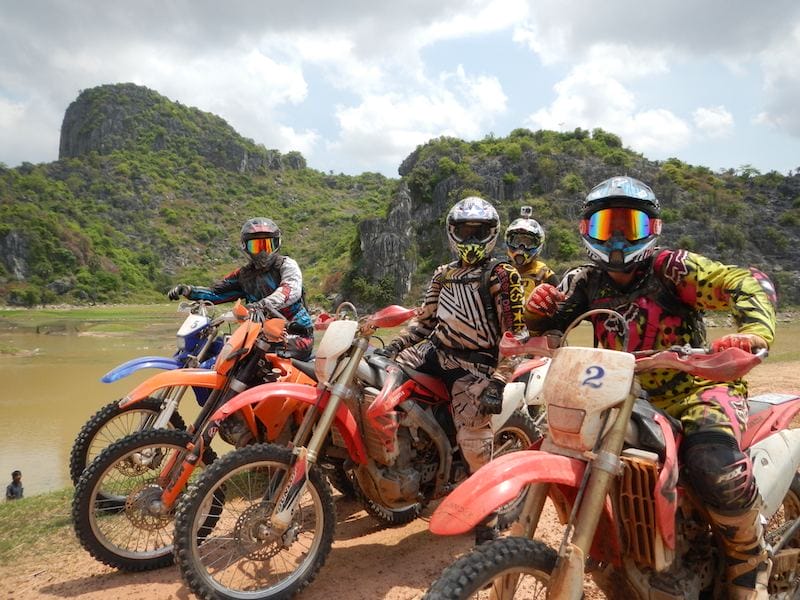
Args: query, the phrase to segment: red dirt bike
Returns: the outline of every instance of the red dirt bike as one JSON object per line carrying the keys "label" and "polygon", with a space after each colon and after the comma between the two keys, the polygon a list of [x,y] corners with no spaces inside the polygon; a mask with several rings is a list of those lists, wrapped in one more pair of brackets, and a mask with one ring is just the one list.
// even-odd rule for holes
{"label": "red dirt bike", "polygon": [[[110,566],[129,571],[140,571],[167,566],[173,562],[172,536],[174,507],[192,477],[196,476],[217,457],[209,444],[218,433],[225,442],[237,447],[256,442],[288,442],[301,421],[306,408],[301,402],[286,398],[251,404],[226,412],[226,403],[240,391],[264,382],[281,380],[313,390],[316,382],[313,376],[313,364],[282,356],[280,350],[286,323],[283,317],[257,322],[250,320],[248,310],[238,302],[233,310],[241,322],[219,353],[213,369],[178,369],[157,374],[140,384],[121,401],[122,408],[136,404],[166,389],[189,387],[207,389],[210,393],[200,413],[189,430],[153,429],[136,432],[110,445],[93,460],[81,476],[75,489],[72,507],[74,529],[82,546],[96,559]],[[232,416],[222,427],[207,428],[208,418],[218,410]],[[190,452],[196,445],[204,449],[198,455]],[[183,459],[191,455],[191,463]]]}
{"label": "red dirt bike", "polygon": [[[310,407],[290,447],[262,443],[234,451],[210,467],[182,500],[176,514],[175,542],[177,563],[190,589],[201,598],[289,598],[310,583],[323,564],[331,547],[335,524],[334,502],[318,468],[321,460],[344,453],[356,496],[371,516],[386,526],[399,526],[417,518],[426,504],[447,494],[466,477],[467,467],[456,446],[448,389],[439,379],[403,366],[373,352],[369,342],[378,327],[396,327],[411,318],[417,311],[393,305],[359,320],[344,319],[344,312],[356,312],[347,302],[328,323],[316,355],[317,389],[284,382],[256,386],[229,402],[229,410],[238,410],[252,403],[292,398]],[[539,434],[526,412],[518,412],[519,421],[495,432],[495,446],[509,452],[527,447]],[[224,414],[212,416],[224,425]],[[211,515],[216,517],[212,528],[207,527]]]}
{"label": "red dirt bike", "polygon": [[[577,599],[583,597],[585,572],[609,598],[676,600],[680,598],[719,598],[723,552],[705,508],[679,475],[678,451],[681,439],[680,424],[641,398],[637,374],[650,369],[676,369],[712,380],[727,381],[741,377],[762,361],[760,357],[735,348],[712,354],[687,348],[637,354],[592,348],[566,347],[551,350],[544,338],[535,338],[524,350],[510,340],[501,342],[501,353],[531,352],[553,357],[544,388],[548,429],[540,449],[503,456],[480,469],[441,503],[431,518],[430,531],[446,536],[467,532],[498,507],[522,498],[523,508],[510,536],[477,547],[445,570],[423,598],[430,600],[477,598],[542,598]],[[800,409],[800,395],[767,394],[749,398],[750,416],[742,445],[752,458],[756,480],[765,504],[762,515],[768,522],[764,533],[773,561],[769,585],[770,599],[798,598],[800,586],[800,430],[786,428]],[[548,497],[566,528],[558,551],[533,537]]]}

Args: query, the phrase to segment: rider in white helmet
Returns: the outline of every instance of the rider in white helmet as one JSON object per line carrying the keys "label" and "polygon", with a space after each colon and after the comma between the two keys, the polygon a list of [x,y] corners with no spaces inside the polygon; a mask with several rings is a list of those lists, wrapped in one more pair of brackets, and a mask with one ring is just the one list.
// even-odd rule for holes
{"label": "rider in white helmet", "polygon": [[556,275],[540,257],[545,241],[545,232],[542,226],[532,218],[532,207],[523,205],[520,210],[520,217],[511,222],[507,228],[504,236],[507,254],[512,263],[518,270],[522,279],[526,300],[535,288],[542,283],[548,283],[557,287],[559,280]]}
{"label": "rider in white helmet", "polygon": [[498,369],[498,344],[505,331],[527,338],[523,317],[523,295],[519,272],[507,262],[491,258],[498,237],[499,217],[494,207],[487,201],[478,197],[468,197],[454,204],[447,217],[446,230],[450,246],[458,260],[439,266],[434,273],[418,315],[401,334],[379,352],[414,368],[437,376],[448,385],[451,394],[454,418],[459,446],[472,472],[490,460],[493,436],[490,427],[491,414],[501,411],[503,389],[507,375],[502,368]]}

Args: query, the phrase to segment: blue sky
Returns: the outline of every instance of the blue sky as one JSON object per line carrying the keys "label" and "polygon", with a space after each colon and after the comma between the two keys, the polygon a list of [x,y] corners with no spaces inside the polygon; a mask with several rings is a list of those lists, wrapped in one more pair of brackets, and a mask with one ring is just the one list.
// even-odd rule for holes
{"label": "blue sky", "polygon": [[10,166],[56,160],[62,114],[82,89],[109,83],[132,82],[147,86],[169,98],[220,115],[240,133],[269,148],[302,151],[312,168],[353,174],[372,170],[396,177],[399,164],[418,145],[440,134],[478,140],[491,133],[502,137],[515,128],[566,130],[601,127],[620,136],[626,146],[652,159],[674,158],[715,169],[749,166],[786,173],[800,165],[800,2],[783,0],[759,4],[735,0],[649,2],[570,0],[411,0],[382,3],[371,0],[299,0],[289,3],[251,0],[112,3],[106,1],[0,0],[0,161]]}

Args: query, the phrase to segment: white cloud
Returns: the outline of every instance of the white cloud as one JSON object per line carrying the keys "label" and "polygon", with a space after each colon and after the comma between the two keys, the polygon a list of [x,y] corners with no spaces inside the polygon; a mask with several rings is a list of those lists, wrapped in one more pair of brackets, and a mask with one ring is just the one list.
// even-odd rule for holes
{"label": "white cloud", "polygon": [[365,96],[357,106],[338,107],[336,113],[341,132],[340,138],[331,145],[334,150],[346,152],[366,165],[377,158],[384,162],[398,164],[418,145],[438,136],[447,135],[468,138],[478,138],[495,116],[505,110],[507,99],[497,79],[489,76],[468,76],[460,66],[454,73],[442,73],[438,80],[429,82],[424,89]]}
{"label": "white cloud", "polygon": [[721,138],[730,136],[734,126],[734,120],[733,115],[722,105],[711,107],[701,107],[695,110],[692,115],[696,128],[703,134],[711,138]]}
{"label": "white cloud", "polygon": [[539,109],[529,116],[527,122],[537,128],[561,130],[602,128],[620,135],[626,145],[640,152],[653,151],[670,153],[685,146],[690,139],[691,131],[685,122],[666,108],[640,108],[629,84],[645,76],[667,71],[666,62],[659,52],[635,52],[629,47],[603,44],[592,49],[587,60],[574,67],[565,78],[554,86],[556,97],[549,106]]}

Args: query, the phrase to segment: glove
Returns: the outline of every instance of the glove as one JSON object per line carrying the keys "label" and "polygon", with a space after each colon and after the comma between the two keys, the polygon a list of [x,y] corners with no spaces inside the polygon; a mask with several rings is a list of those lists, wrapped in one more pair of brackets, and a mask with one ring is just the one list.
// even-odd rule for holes
{"label": "glove", "polygon": [[174,287],[168,291],[167,295],[170,300],[176,300],[182,296],[188,298],[192,291],[192,286],[184,284],[179,284]]}
{"label": "glove", "polygon": [[768,349],[768,344],[760,335],[737,333],[726,335],[712,342],[711,347],[712,352],[719,352],[728,348],[738,348],[753,353],[760,349]]}
{"label": "glove", "polygon": [[399,351],[396,347],[389,345],[377,348],[372,352],[375,354],[392,360],[396,358],[397,354],[399,354]]}
{"label": "glove", "polygon": [[249,319],[254,322],[259,323],[264,322],[265,318],[265,313],[261,308],[257,307],[249,307],[247,308],[249,315]]}
{"label": "glove", "polygon": [[553,316],[557,309],[557,303],[564,301],[565,295],[554,286],[550,284],[545,283],[536,287],[529,297],[525,307],[528,311],[537,315],[548,317]]}
{"label": "glove", "polygon": [[502,411],[503,393],[505,384],[499,380],[491,379],[481,396],[480,401],[482,412],[485,414],[498,414]]}

